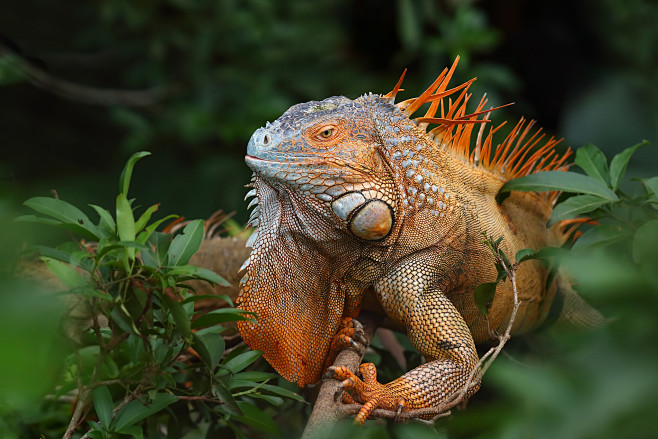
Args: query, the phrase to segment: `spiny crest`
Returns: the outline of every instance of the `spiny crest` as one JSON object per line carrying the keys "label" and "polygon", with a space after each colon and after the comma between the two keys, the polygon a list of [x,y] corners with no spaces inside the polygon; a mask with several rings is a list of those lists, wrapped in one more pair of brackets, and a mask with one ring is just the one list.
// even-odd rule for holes
{"label": "spiny crest", "polygon": [[[464,158],[473,164],[503,175],[507,180],[537,172],[552,170],[564,170],[566,160],[571,154],[570,148],[561,157],[554,147],[562,140],[552,137],[544,142],[543,146],[536,148],[545,137],[540,128],[530,135],[535,122],[521,119],[503,142],[493,147],[493,136],[505,123],[489,128],[488,134],[484,137],[486,124],[490,121],[489,117],[491,112],[512,104],[485,109],[488,101],[485,94],[473,113],[467,113],[466,107],[472,95],[468,90],[470,86],[477,78],[472,79],[456,87],[446,89],[459,61],[458,56],[449,70],[445,69],[428,89],[419,96],[394,104],[410,118],[424,104],[431,103],[424,116],[412,119],[418,126],[427,130],[429,125],[438,125],[426,132],[441,147],[450,150],[453,154]],[[402,91],[401,86],[406,69],[392,91],[382,97],[393,104],[397,93]],[[471,149],[471,139],[475,125],[479,125],[476,137],[475,145]],[[451,96],[460,91],[459,95],[453,100]],[[555,194],[550,194],[549,199],[553,199]],[[436,117],[438,111],[440,116]]]}

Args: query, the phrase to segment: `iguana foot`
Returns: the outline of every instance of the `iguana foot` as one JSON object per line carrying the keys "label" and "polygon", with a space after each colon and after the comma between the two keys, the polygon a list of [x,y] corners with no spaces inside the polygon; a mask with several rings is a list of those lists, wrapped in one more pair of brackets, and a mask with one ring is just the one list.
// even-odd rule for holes
{"label": "iguana foot", "polygon": [[[399,413],[404,409],[406,402],[406,398],[401,395],[400,392],[393,391],[385,385],[379,383],[376,378],[377,374],[375,365],[372,363],[364,363],[360,365],[360,370],[363,380],[360,379],[348,369],[344,367],[330,367],[327,375],[331,375],[334,378],[342,381],[336,393],[335,398],[337,399],[343,394],[342,401],[362,404],[363,405],[353,421],[357,424],[363,424],[374,409],[379,408],[396,411]],[[342,393],[345,391],[350,393]]]}
{"label": "iguana foot", "polygon": [[[363,405],[353,421],[357,424],[363,424],[370,414],[377,408],[393,411],[399,415],[403,410],[438,407],[463,388],[468,382],[469,374],[463,369],[456,367],[452,362],[432,362],[424,365],[387,384],[377,382],[376,366],[372,363],[363,363],[360,367],[361,379],[345,367],[330,367],[327,375],[342,382],[335,395],[336,400],[343,391],[349,392],[349,398],[343,397],[343,402],[351,400]],[[480,387],[475,385],[464,397],[470,397]],[[420,416],[430,420],[434,415]]]}
{"label": "iguana foot", "polygon": [[332,341],[329,358],[333,360],[338,353],[344,349],[349,348],[354,350],[361,355],[363,355],[365,346],[369,343],[365,337],[365,335],[363,327],[359,321],[350,317],[346,317],[341,320],[340,328]]}

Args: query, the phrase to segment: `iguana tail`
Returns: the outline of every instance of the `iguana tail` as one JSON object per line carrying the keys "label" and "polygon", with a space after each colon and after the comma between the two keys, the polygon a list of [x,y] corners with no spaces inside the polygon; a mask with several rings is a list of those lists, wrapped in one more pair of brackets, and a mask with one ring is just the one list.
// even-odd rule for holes
{"label": "iguana tail", "polygon": [[558,276],[558,291],[552,308],[551,313],[555,315],[556,323],[587,330],[601,328],[611,320],[602,315],[601,313],[586,302],[573,288],[568,279],[563,276]]}

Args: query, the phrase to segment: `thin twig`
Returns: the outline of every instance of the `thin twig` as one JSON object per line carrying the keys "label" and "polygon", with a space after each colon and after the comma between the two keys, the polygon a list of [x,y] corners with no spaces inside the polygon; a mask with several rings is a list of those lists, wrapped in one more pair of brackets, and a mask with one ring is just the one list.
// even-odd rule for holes
{"label": "thin twig", "polygon": [[12,55],[16,60],[15,66],[26,78],[32,84],[46,91],[67,99],[89,104],[111,106],[119,105],[123,106],[144,107],[154,105],[179,92],[181,87],[177,86],[156,87],[144,90],[130,90],[102,89],[81,85],[55,77],[36,67],[0,42],[0,55]]}

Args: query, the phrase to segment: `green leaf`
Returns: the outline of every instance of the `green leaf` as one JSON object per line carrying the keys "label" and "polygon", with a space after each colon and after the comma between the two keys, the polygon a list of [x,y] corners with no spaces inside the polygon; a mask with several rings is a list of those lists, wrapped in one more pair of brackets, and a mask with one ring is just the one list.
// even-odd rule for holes
{"label": "green leaf", "polygon": [[235,400],[230,391],[220,384],[215,384],[213,387],[213,394],[219,397],[224,404],[218,407],[227,413],[234,416],[242,416],[243,414],[240,408],[237,404]]}
{"label": "green leaf", "polygon": [[140,217],[137,221],[135,225],[135,230],[138,232],[142,230],[147,224],[151,217],[154,212],[158,210],[160,203],[153,205],[146,210]]}
{"label": "green leaf", "polygon": [[278,375],[269,372],[255,371],[246,371],[235,374],[230,381],[237,380],[264,381],[270,379],[279,377]]}
{"label": "green leaf", "polygon": [[54,219],[49,218],[39,217],[35,215],[30,214],[28,215],[22,215],[15,218],[14,221],[19,222],[23,222],[40,223],[49,225],[60,226],[63,224],[62,222]]}
{"label": "green leaf", "polygon": [[100,239],[98,231],[96,227],[87,216],[87,215],[76,207],[64,201],[58,199],[47,197],[34,197],[24,201],[24,205],[42,214],[47,215],[69,226],[77,232],[96,240]]}
{"label": "green leaf", "polygon": [[93,397],[94,407],[101,425],[107,430],[112,420],[113,402],[112,397],[107,386],[101,386],[93,390]]}
{"label": "green leaf", "polygon": [[526,248],[518,251],[515,256],[515,260],[518,264],[526,260],[532,259],[535,254],[535,250],[534,250],[530,248]]}
{"label": "green leaf", "polygon": [[184,299],[181,303],[185,304],[186,303],[209,299],[216,300],[220,299],[225,301],[230,307],[234,306],[231,298],[227,295],[222,295],[206,294],[204,295],[193,295]]}
{"label": "green leaf", "polygon": [[[253,381],[247,380],[235,379],[231,379],[228,384],[228,389],[232,391],[242,388],[247,388],[253,390],[260,389],[261,386],[263,386],[263,383],[258,383]],[[251,392],[250,395],[254,395]],[[234,396],[238,396],[236,393]]]}
{"label": "green leaf", "polygon": [[268,392],[281,396],[299,401],[305,402],[305,399],[300,395],[287,389],[277,386],[268,384],[264,384],[259,388]]}
{"label": "green leaf", "polygon": [[488,316],[488,307],[492,300],[496,292],[497,282],[491,282],[487,283],[484,283],[477,286],[474,291],[474,296],[475,302],[477,306],[480,311],[485,317]]}
{"label": "green leaf", "polygon": [[139,331],[136,327],[131,317],[128,312],[124,308],[120,307],[114,307],[110,313],[110,316],[113,322],[117,324],[117,326],[125,332],[131,334],[140,335]]}
{"label": "green leaf", "polygon": [[587,144],[577,149],[574,163],[583,169],[587,175],[598,180],[607,185],[610,185],[610,174],[608,166],[607,159],[602,151],[592,144]]}
{"label": "green leaf", "polygon": [[120,176],[119,183],[119,195],[124,195],[127,199],[127,195],[133,170],[135,164],[138,160],[151,154],[150,152],[141,151],[133,154],[128,160]]}
{"label": "green leaf", "polygon": [[250,426],[268,433],[278,433],[278,427],[271,417],[263,412],[254,405],[248,402],[242,401],[238,401],[237,404],[243,414],[242,416],[236,416],[236,419]]}
{"label": "green leaf", "polygon": [[[146,265],[151,266],[157,270],[161,269],[164,264],[166,264],[167,254],[168,249],[171,242],[171,236],[168,234],[158,232],[154,232],[149,238],[147,242],[149,249],[141,254],[143,260]],[[140,241],[139,237],[137,241]]]}
{"label": "green leaf", "polygon": [[201,334],[197,333],[193,335],[194,342],[192,346],[199,354],[206,365],[211,371],[215,369],[223,354],[225,349],[225,345],[223,337],[217,333],[209,333]]}
{"label": "green leaf", "polygon": [[658,176],[650,178],[641,180],[647,193],[647,198],[646,202],[650,204],[653,208],[658,210]]}
{"label": "green leaf", "polygon": [[125,195],[126,194],[119,194],[116,199],[116,211],[118,235],[122,241],[135,241],[136,232],[135,227],[135,223],[132,208],[130,203]]}
{"label": "green leaf", "polygon": [[222,277],[210,270],[205,268],[191,265],[181,265],[167,270],[168,275],[186,276],[191,278],[205,280],[212,283],[229,287],[232,285]]}
{"label": "green leaf", "polygon": [[183,307],[179,302],[165,294],[163,294],[162,298],[163,304],[171,313],[177,328],[180,333],[186,338],[191,335],[190,318],[185,311]]}
{"label": "green leaf", "polygon": [[608,246],[620,241],[633,238],[630,230],[616,225],[604,224],[592,228],[584,232],[575,242],[572,247],[572,251],[590,251],[595,248]]}
{"label": "green leaf", "polygon": [[187,264],[192,255],[198,250],[203,239],[204,231],[204,224],[203,220],[194,220],[184,227],[183,233],[176,236],[169,247],[168,254],[168,265],[183,265]]}
{"label": "green leaf", "polygon": [[93,208],[98,214],[100,219],[99,223],[99,227],[103,228],[108,231],[112,235],[116,235],[116,224],[112,216],[109,211],[96,205],[90,204],[89,206]]}
{"label": "green leaf", "polygon": [[192,324],[192,328],[200,328],[219,324],[220,323],[250,320],[247,316],[250,314],[255,316],[255,313],[253,313],[233,308],[221,308],[209,312],[197,318]]}
{"label": "green leaf", "polygon": [[508,181],[500,188],[499,195],[513,190],[520,191],[559,191],[597,195],[610,201],[618,201],[618,196],[603,183],[593,178],[572,172],[566,171],[547,171],[529,175]]}
{"label": "green leaf", "polygon": [[237,373],[248,366],[255,361],[261,356],[262,352],[249,350],[238,355],[232,358],[225,363],[220,365],[223,369],[233,374]]}
{"label": "green leaf", "polygon": [[658,218],[647,222],[638,228],[633,239],[633,258],[636,263],[652,263],[655,268],[655,262],[658,258],[658,246],[655,244],[658,243]]}
{"label": "green leaf", "polygon": [[35,246],[43,256],[51,258],[64,262],[68,264],[70,263],[70,254],[62,251],[60,249],[56,249],[49,247],[37,245]]}
{"label": "green leaf", "polygon": [[158,226],[163,223],[163,222],[173,218],[178,218],[178,215],[169,215],[161,219],[154,222],[148,226],[142,231],[139,234],[137,241],[142,244],[146,243]]}
{"label": "green leaf", "polygon": [[143,439],[143,428],[139,426],[134,425],[132,426],[127,426],[121,429],[116,431],[116,433],[127,435],[131,437],[131,439]]}
{"label": "green leaf", "polygon": [[628,162],[635,151],[640,147],[650,143],[646,140],[643,141],[631,147],[627,148],[613,157],[610,164],[610,178],[613,189],[617,189],[621,180],[625,174]]}
{"label": "green leaf", "polygon": [[73,268],[64,262],[46,257],[41,257],[48,269],[65,285],[72,288],[79,287],[86,285],[89,282],[83,277]]}
{"label": "green leaf", "polygon": [[73,252],[70,254],[70,258],[69,262],[70,266],[74,268],[79,266],[82,262],[83,261],[91,258],[93,256],[86,250],[80,250]]}
{"label": "green leaf", "polygon": [[[143,251],[148,249],[145,246],[133,241],[106,241],[100,240],[98,248],[98,255],[102,257],[109,252],[113,250],[120,249],[125,249],[138,250]],[[102,245],[100,244],[102,241]]]}
{"label": "green leaf", "polygon": [[284,400],[283,398],[275,396],[259,393],[252,393],[248,395],[252,398],[254,398],[261,399],[276,407],[277,407],[283,404]]}
{"label": "green leaf", "polygon": [[658,197],[658,176],[657,176],[646,179],[641,180],[647,192],[647,195],[653,195],[654,197]]}
{"label": "green leaf", "polygon": [[156,395],[148,406],[144,405],[141,401],[135,400],[130,402],[118,412],[115,418],[111,424],[112,431],[121,431],[162,410],[178,400],[176,396],[165,393],[160,393]]}
{"label": "green leaf", "polygon": [[86,436],[90,438],[91,439],[106,439],[108,436],[104,433],[103,428],[100,424],[94,421],[88,421],[88,423],[91,429],[90,431],[86,433]]}
{"label": "green leaf", "polygon": [[610,200],[593,195],[578,195],[569,198],[563,202],[555,206],[548,222],[549,227],[562,220],[574,218],[581,214],[590,212],[606,204],[610,203]]}
{"label": "green leaf", "polygon": [[[118,236],[123,241],[135,241],[136,233],[133,213],[131,205],[125,194],[121,193],[116,197],[116,220]],[[135,249],[128,248],[127,253],[130,259],[134,259]]]}
{"label": "green leaf", "polygon": [[566,249],[561,247],[545,247],[536,252],[535,259],[543,260],[544,261],[551,262],[561,258],[568,254],[570,252]]}
{"label": "green leaf", "polygon": [[255,361],[261,356],[262,352],[257,350],[250,350],[239,355],[233,358],[221,366],[225,369],[234,374],[242,370],[247,367]]}

